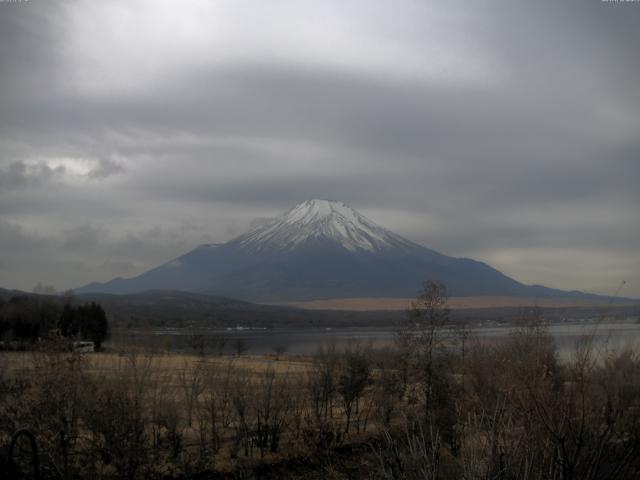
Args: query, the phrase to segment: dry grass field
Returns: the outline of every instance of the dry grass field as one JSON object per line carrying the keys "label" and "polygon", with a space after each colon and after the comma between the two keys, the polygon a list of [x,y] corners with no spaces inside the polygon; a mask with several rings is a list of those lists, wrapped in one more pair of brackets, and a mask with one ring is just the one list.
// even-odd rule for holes
{"label": "dry grass field", "polygon": [[[105,479],[270,478],[409,480],[550,478],[560,480],[636,479],[640,473],[640,358],[634,350],[610,352],[598,360],[591,340],[586,336],[570,359],[561,360],[545,323],[540,317],[531,317],[501,343],[489,346],[474,339],[472,331],[443,329],[448,317],[440,299],[427,296],[395,346],[379,350],[355,342],[340,350],[330,347],[311,356],[279,355],[188,355],[132,346],[105,353],[74,353],[63,338],[36,345],[32,352],[0,352],[0,471],[7,470],[7,447],[15,432],[26,429],[33,434],[38,446],[42,478],[62,479],[81,478]],[[24,473],[31,470],[25,453],[14,465]]]}
{"label": "dry grass field", "polygon": [[[0,399],[0,413],[8,414],[9,425],[0,425],[0,447],[8,442],[10,432],[20,425],[30,427],[36,432],[52,478],[59,476],[56,470],[64,469],[63,479],[73,471],[105,478],[123,478],[180,476],[199,471],[233,472],[240,468],[253,468],[256,461],[272,463],[312,451],[337,446],[344,441],[346,416],[344,408],[336,397],[338,355],[332,351],[320,364],[315,357],[282,355],[188,355],[129,348],[120,352],[97,353],[73,353],[54,351],[0,352],[0,373],[4,385],[17,385],[22,391],[8,389]],[[371,417],[373,404],[371,396],[365,409],[348,413],[352,439],[359,438],[372,428],[362,416]],[[92,468],[80,465],[89,450],[99,456],[105,448],[122,460],[98,461]],[[59,452],[59,428],[73,428],[73,434],[65,433],[70,443]],[[367,384],[363,384],[352,401],[359,401]],[[69,426],[68,411],[78,415]],[[309,388],[315,391],[315,400],[308,398]],[[327,439],[316,433],[323,432],[334,438]],[[367,366],[367,379],[375,374]],[[46,412],[46,417],[40,417],[38,410]]]}
{"label": "dry grass field", "polygon": [[[237,369],[259,375],[269,370],[281,375],[301,376],[308,372],[312,365],[313,358],[309,356],[275,355],[247,355],[235,356],[229,355],[221,356],[180,354],[167,352],[163,353],[150,353],[140,349],[134,349],[120,353],[106,352],[82,355],[86,363],[85,371],[88,375],[101,378],[112,377],[125,370],[134,358],[142,358],[154,375],[159,375],[166,385],[177,386],[178,376],[181,371],[190,370],[198,366],[202,368],[225,368],[230,365]],[[3,366],[5,374],[11,376],[29,375],[33,374],[37,366],[36,353],[21,351],[0,352],[0,362]]]}
{"label": "dry grass field", "polygon": [[[520,307],[564,308],[573,307],[591,307],[608,305],[610,300],[559,298],[537,298],[494,296],[471,296],[467,297],[449,297],[448,302],[449,307],[453,309]],[[291,302],[283,303],[285,305],[314,310],[343,310],[366,311],[378,310],[397,311],[406,310],[414,299],[410,298],[400,298],[361,297],[357,298],[347,298]],[[628,303],[621,301],[616,301],[616,305],[627,305]]]}

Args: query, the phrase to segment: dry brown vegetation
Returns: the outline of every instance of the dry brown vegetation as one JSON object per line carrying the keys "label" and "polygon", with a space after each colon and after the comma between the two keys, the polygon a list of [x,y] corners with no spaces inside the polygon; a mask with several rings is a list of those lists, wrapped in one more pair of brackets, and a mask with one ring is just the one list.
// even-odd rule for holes
{"label": "dry brown vegetation", "polygon": [[[448,302],[449,308],[454,309],[518,307],[528,307],[537,306],[545,308],[559,308],[605,306],[610,303],[610,299],[606,298],[599,299],[593,298],[586,299],[574,298],[545,298],[501,296],[470,296],[466,297],[449,297]],[[312,310],[331,310],[342,311],[346,310],[361,311],[383,310],[390,311],[403,311],[412,300],[411,298],[383,297],[357,297],[355,298],[343,298],[288,302],[286,305]],[[634,305],[633,302],[617,299],[615,305]]]}
{"label": "dry brown vegetation", "polygon": [[[640,471],[640,358],[632,351],[595,353],[590,336],[581,341],[571,361],[560,363],[543,319],[535,312],[521,321],[521,327],[504,343],[491,346],[474,341],[467,329],[443,329],[449,318],[441,287],[429,284],[413,306],[413,314],[394,349],[376,350],[356,343],[341,351],[326,347],[308,359],[281,354],[265,357],[180,355],[131,349],[116,353],[82,354],[62,351],[55,338],[34,353],[3,353],[0,368],[0,422],[1,468],[7,471],[6,450],[14,433],[24,428],[33,433],[38,445],[41,475],[45,478],[307,478],[438,479],[636,479]],[[16,468],[27,474],[32,467],[24,445],[18,445]]]}

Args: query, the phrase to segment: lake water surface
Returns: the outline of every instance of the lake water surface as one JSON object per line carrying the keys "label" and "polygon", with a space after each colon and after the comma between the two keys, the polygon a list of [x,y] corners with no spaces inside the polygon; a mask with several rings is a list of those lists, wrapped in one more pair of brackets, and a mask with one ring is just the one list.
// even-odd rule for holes
{"label": "lake water surface", "polygon": [[[196,332],[186,329],[167,329],[150,332],[129,332],[128,337],[135,342],[137,337],[155,337],[155,341],[176,350],[189,349],[195,335],[199,336],[213,350],[223,340],[225,353],[233,353],[239,341],[245,346],[248,353],[255,354],[272,354],[278,346],[290,353],[297,354],[311,354],[316,352],[320,346],[334,345],[339,349],[353,342],[359,342],[378,347],[392,345],[397,335],[396,331],[390,328],[337,328],[273,329],[246,329],[240,328],[219,330],[207,329]],[[549,326],[549,332],[553,337],[561,357],[568,357],[574,352],[577,341],[587,335],[593,335],[594,343],[599,352],[603,352],[636,346],[640,348],[640,324],[630,319],[625,322],[598,323],[594,322],[556,324]],[[470,329],[471,334],[484,343],[498,343],[505,340],[516,327],[507,325],[474,327]]]}

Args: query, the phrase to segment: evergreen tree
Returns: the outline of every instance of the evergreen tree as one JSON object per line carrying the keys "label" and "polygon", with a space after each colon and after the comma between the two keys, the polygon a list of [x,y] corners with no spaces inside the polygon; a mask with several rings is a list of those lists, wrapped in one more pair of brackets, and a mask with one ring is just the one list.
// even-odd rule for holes
{"label": "evergreen tree", "polygon": [[103,341],[108,337],[108,321],[105,313],[103,309],[99,304],[92,302],[88,307],[88,315],[90,328],[86,337],[94,342],[96,349],[100,351]]}
{"label": "evergreen tree", "polygon": [[79,327],[77,319],[77,310],[67,303],[64,307],[58,323],[58,327],[62,335],[66,337],[70,337],[77,336],[79,332]]}

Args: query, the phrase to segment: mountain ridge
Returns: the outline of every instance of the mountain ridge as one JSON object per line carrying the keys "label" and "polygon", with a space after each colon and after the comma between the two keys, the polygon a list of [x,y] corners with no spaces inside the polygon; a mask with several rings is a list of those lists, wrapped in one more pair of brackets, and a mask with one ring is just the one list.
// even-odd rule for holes
{"label": "mountain ridge", "polygon": [[78,289],[78,293],[133,293],[153,289],[178,290],[219,295],[257,302],[298,301],[358,297],[412,297],[426,279],[444,282],[453,296],[494,295],[530,297],[598,297],[592,294],[557,290],[542,286],[526,285],[505,275],[491,266],[473,259],[450,257],[408,240],[382,227],[342,202],[314,198],[301,203],[266,223],[223,244],[202,245],[179,257],[130,279],[117,278],[105,283],[95,282]]}

